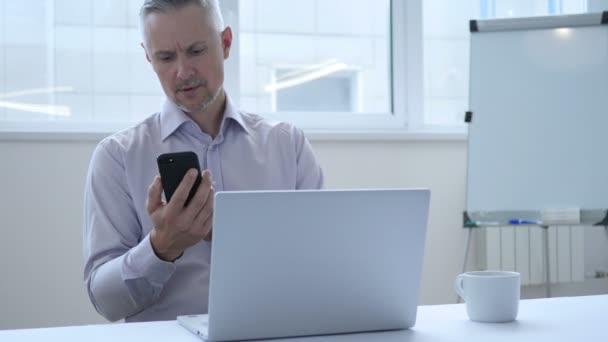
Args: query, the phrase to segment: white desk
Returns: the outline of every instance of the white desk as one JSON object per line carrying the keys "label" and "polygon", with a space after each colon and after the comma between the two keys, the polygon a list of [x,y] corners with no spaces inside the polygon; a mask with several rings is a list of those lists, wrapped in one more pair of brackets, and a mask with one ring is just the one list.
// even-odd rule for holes
{"label": "white desk", "polygon": [[[608,341],[608,295],[598,296],[542,299],[521,301],[518,321],[504,324],[477,323],[469,321],[463,304],[453,305],[425,306],[419,307],[417,325],[409,330],[388,332],[355,334],[292,339],[273,340],[273,342],[286,341],[309,342],[329,341],[334,342],[360,341],[387,342],[418,342],[465,341],[469,342],[484,341],[507,341],[512,342],[539,341]],[[133,342],[202,341],[178,325],[176,321],[161,322],[99,325],[41,329],[13,330],[0,331],[0,341],[21,342],[56,341],[71,342],[90,341]]]}

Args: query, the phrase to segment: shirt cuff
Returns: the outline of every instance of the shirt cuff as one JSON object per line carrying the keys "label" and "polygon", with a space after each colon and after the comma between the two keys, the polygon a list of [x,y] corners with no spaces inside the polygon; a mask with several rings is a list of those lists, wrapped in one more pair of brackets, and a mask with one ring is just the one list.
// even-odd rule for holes
{"label": "shirt cuff", "polygon": [[166,283],[175,271],[177,266],[173,263],[164,261],[157,257],[152,248],[149,235],[147,235],[141,242],[130,251],[127,262],[133,266],[130,268],[138,273],[135,277],[143,277],[154,283],[162,284]]}

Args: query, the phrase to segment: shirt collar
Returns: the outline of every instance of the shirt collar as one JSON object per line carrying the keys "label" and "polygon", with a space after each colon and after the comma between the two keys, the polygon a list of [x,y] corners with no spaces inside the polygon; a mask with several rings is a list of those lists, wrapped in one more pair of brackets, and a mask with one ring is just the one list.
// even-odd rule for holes
{"label": "shirt collar", "polygon": [[250,133],[249,128],[246,124],[241,112],[232,101],[230,97],[226,94],[226,106],[224,114],[223,123],[222,125],[225,126],[225,123],[228,118],[238,123],[241,128],[248,134]]}
{"label": "shirt collar", "polygon": [[[164,141],[186,122],[191,122],[195,125],[197,124],[181,109],[171,100],[167,98],[164,103],[160,115],[160,126],[161,140]],[[231,100],[229,96],[226,96],[226,104],[224,113],[220,130],[220,134],[224,134],[227,126],[227,121],[230,119],[236,122],[246,133],[250,133],[248,128],[241,113]]]}

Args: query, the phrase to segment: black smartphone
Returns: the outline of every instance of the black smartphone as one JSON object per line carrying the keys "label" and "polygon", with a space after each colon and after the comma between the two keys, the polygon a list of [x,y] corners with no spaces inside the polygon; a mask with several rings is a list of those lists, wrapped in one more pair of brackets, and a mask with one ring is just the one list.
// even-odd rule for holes
{"label": "black smartphone", "polygon": [[187,152],[169,153],[158,156],[157,161],[166,200],[169,202],[174,193],[188,171],[193,168],[198,170],[197,178],[189,193],[189,194],[184,206],[187,206],[191,200],[200,184],[202,179],[201,174],[199,161],[197,155],[193,152],[189,151]]}

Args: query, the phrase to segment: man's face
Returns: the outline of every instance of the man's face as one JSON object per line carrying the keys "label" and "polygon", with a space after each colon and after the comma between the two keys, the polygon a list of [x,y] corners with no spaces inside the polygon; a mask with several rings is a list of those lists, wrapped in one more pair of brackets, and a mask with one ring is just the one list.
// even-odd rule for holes
{"label": "man's face", "polygon": [[144,41],[143,45],[148,59],[152,64],[166,95],[186,112],[198,112],[203,110],[217,98],[222,88],[224,77],[223,61],[229,56],[229,52],[232,41],[232,35],[230,27],[220,33],[214,28],[208,16],[204,14],[204,9],[197,5],[189,5],[180,9],[170,11],[166,13],[152,13],[146,16],[144,23]]}

